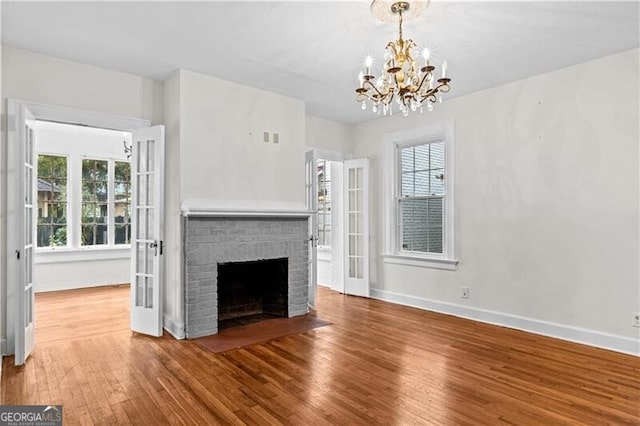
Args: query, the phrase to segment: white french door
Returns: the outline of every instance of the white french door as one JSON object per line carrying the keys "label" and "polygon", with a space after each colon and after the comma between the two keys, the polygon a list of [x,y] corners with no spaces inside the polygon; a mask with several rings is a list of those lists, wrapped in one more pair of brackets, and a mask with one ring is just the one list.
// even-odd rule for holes
{"label": "white french door", "polygon": [[315,309],[316,301],[317,277],[317,267],[318,217],[317,208],[317,169],[314,151],[308,151],[305,155],[305,179],[306,209],[312,212],[309,222],[309,279],[308,284],[309,306]]}
{"label": "white french door", "polygon": [[344,286],[346,294],[369,297],[369,202],[369,159],[357,159],[344,161],[344,180],[345,214],[344,221],[345,233],[345,275]]}
{"label": "white french door", "polygon": [[8,276],[8,297],[18,303],[8,303],[8,321],[13,323],[14,335],[15,365],[23,365],[33,349],[35,341],[33,271],[33,255],[35,243],[34,230],[34,163],[35,159],[34,146],[33,114],[24,106],[8,101],[8,117],[15,117],[15,128],[8,145],[9,172],[8,199],[15,209],[10,209],[7,216]]}
{"label": "white french door", "polygon": [[161,336],[163,327],[161,294],[163,286],[162,280],[163,238],[164,150],[164,126],[149,127],[132,131],[132,266],[131,289],[131,329],[137,332],[154,336]]}

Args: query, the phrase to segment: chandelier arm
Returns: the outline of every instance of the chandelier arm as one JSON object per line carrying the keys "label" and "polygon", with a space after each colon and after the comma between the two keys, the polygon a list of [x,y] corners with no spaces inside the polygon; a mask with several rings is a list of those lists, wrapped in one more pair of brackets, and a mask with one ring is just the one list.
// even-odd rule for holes
{"label": "chandelier arm", "polygon": [[379,91],[377,87],[369,80],[366,80],[363,85],[368,83],[370,87],[374,89],[372,90],[376,90],[374,91],[381,97],[387,96],[385,95]]}
{"label": "chandelier arm", "polygon": [[387,100],[386,104],[392,106],[392,102],[395,95],[395,92],[393,91],[391,91],[391,97],[390,95],[388,102]]}
{"label": "chandelier arm", "polygon": [[447,83],[448,82],[440,82],[440,84],[432,89],[431,89],[422,96],[421,102],[425,102],[423,101],[427,99],[433,103],[437,102],[437,98],[434,96],[440,91],[446,94],[446,90],[439,90],[444,87],[449,87]]}
{"label": "chandelier arm", "polygon": [[432,103],[436,103],[437,101],[437,99],[435,95],[437,92],[436,90],[435,92],[431,92],[427,94],[422,98],[420,102],[422,103],[426,101],[427,100],[431,102]]}
{"label": "chandelier arm", "polygon": [[364,102],[368,100],[373,101],[374,101],[374,99],[370,94],[366,93],[361,93],[363,94],[359,94],[356,98],[356,101],[360,102]]}
{"label": "chandelier arm", "polygon": [[438,87],[442,87],[441,91],[444,93],[448,93],[450,89],[449,83],[451,80],[447,78],[442,78],[437,81],[441,83]]}
{"label": "chandelier arm", "polygon": [[416,88],[416,92],[420,92],[421,89],[424,83],[427,79],[430,74],[431,76],[431,73],[425,73],[417,89]]}

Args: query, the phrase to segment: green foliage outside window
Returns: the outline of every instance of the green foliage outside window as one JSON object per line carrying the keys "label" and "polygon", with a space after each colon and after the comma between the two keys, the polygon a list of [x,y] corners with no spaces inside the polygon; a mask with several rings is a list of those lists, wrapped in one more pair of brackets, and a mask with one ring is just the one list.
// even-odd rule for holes
{"label": "green foliage outside window", "polygon": [[82,161],[82,195],[81,218],[81,245],[101,245],[108,244],[108,161],[103,160],[86,159]]}
{"label": "green foliage outside window", "polygon": [[37,232],[37,247],[67,246],[67,158],[62,156],[38,155],[37,199],[38,207]]}

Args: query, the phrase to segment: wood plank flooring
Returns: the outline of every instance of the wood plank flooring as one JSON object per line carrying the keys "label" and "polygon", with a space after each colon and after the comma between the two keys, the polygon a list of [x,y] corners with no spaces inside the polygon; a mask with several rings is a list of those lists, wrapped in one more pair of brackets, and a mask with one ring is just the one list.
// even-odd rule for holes
{"label": "wood plank flooring", "polygon": [[629,356],[498,327],[368,299],[345,296],[320,288],[318,300],[318,317],[333,323],[329,326],[220,354],[209,352],[193,342],[133,335],[128,329],[128,288],[117,287],[44,294],[36,296],[36,350],[23,368],[14,368],[12,356],[3,360],[1,404],[63,404],[64,424],[376,424],[477,425],[498,424],[552,425],[559,424],[605,425],[640,424],[640,358]]}

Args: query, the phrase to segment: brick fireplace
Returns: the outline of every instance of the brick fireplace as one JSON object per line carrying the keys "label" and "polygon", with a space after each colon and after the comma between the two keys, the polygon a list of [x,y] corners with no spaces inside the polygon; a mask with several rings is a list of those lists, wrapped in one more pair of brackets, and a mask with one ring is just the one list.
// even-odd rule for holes
{"label": "brick fireplace", "polygon": [[263,215],[237,216],[217,215],[189,215],[184,218],[185,317],[186,338],[195,338],[218,333],[220,320],[260,314],[290,317],[308,314],[308,215]]}

